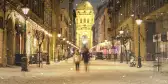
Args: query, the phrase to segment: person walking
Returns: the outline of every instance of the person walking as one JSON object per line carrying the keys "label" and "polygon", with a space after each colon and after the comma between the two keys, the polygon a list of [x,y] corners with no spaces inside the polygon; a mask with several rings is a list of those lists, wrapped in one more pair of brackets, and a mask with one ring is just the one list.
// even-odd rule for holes
{"label": "person walking", "polygon": [[64,52],[65,56],[65,59],[67,62],[68,58],[68,50],[65,50],[65,54]]}
{"label": "person walking", "polygon": [[114,62],[116,62],[117,58],[117,54],[118,52],[117,47],[113,45],[112,47],[112,51],[114,58]]}
{"label": "person walking", "polygon": [[88,48],[84,48],[83,51],[83,53],[82,54],[85,67],[85,71],[88,71],[88,66],[90,58],[89,49]]}
{"label": "person walking", "polygon": [[74,55],[73,58],[75,64],[76,70],[77,71],[79,71],[81,58],[80,54],[78,50],[76,50]]}

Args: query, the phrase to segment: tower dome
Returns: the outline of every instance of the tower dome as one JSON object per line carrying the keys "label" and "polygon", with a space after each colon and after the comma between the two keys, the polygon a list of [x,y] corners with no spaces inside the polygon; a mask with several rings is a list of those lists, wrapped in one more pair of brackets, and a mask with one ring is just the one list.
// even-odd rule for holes
{"label": "tower dome", "polygon": [[77,5],[77,10],[93,10],[93,7],[89,1],[85,0],[84,0],[82,1],[81,2],[81,3]]}

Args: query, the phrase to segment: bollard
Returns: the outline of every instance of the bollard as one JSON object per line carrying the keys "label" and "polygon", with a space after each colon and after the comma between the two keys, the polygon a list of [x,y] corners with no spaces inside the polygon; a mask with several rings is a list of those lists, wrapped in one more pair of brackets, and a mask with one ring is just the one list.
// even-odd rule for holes
{"label": "bollard", "polygon": [[28,71],[28,60],[26,56],[25,56],[21,58],[21,62],[22,60],[21,65],[21,71]]}

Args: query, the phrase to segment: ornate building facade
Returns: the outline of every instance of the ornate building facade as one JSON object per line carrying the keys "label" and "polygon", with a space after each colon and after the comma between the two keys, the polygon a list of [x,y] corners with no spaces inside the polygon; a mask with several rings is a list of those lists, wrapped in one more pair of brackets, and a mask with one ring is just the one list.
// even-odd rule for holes
{"label": "ornate building facade", "polygon": [[80,4],[77,5],[76,12],[76,45],[81,48],[85,46],[89,48],[91,48],[93,45],[92,40],[93,42],[93,36],[92,27],[94,23],[94,13],[93,8],[91,4],[91,3],[86,0],[82,0]]}
{"label": "ornate building facade", "polygon": [[[49,53],[49,41],[48,41],[52,35],[50,33],[52,27],[51,24],[52,20],[51,17],[51,0],[44,0],[46,1],[40,0],[1,0],[0,3],[1,7],[2,7],[0,11],[0,17],[2,17],[2,23],[4,23],[2,26],[0,31],[2,31],[0,35],[1,39],[0,45],[4,45],[0,48],[1,53],[0,58],[0,65],[3,66],[18,64],[16,63],[20,61],[18,61],[25,53],[27,57],[28,58],[34,54],[37,54],[38,46],[38,40],[35,34],[36,34],[35,30],[36,31],[43,33],[45,37],[44,37],[42,46],[41,48],[42,52]],[[23,14],[21,8],[27,6],[30,10],[27,16]],[[23,51],[25,48],[25,52]],[[45,13],[45,17],[44,15]]]}

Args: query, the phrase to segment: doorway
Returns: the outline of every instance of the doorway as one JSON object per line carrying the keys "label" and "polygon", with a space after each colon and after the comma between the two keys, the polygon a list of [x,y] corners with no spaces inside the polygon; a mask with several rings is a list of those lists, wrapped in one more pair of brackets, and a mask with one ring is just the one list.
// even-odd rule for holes
{"label": "doorway", "polygon": [[156,23],[154,22],[147,22],[146,25],[146,54],[147,52],[146,59],[147,61],[151,61],[155,59],[153,55],[155,52],[155,47],[156,47],[154,42],[153,41],[153,35],[156,34]]}

